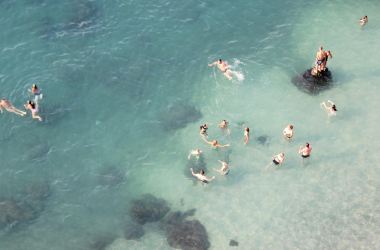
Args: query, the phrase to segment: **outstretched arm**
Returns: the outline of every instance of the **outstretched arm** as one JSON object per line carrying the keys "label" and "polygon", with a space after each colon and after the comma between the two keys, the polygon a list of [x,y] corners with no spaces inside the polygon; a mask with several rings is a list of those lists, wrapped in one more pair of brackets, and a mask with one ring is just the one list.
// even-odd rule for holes
{"label": "outstretched arm", "polygon": [[193,168],[190,168],[191,172],[193,176],[197,176],[196,175],[193,170]]}
{"label": "outstretched arm", "polygon": [[207,65],[210,67],[215,66],[217,63],[217,61],[214,62]]}
{"label": "outstretched arm", "polygon": [[330,100],[326,101],[330,104],[331,104],[331,106],[335,104]]}

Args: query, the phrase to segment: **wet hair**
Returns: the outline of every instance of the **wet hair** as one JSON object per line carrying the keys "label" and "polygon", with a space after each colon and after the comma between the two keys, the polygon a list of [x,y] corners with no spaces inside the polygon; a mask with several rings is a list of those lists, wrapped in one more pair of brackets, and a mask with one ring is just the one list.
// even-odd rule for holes
{"label": "wet hair", "polygon": [[335,111],[337,111],[335,103],[333,106],[332,104],[332,109]]}
{"label": "wet hair", "polygon": [[245,131],[249,132],[249,127],[247,127],[246,126]]}
{"label": "wet hair", "polygon": [[200,174],[204,175],[205,173],[205,172],[202,168],[200,171]]}
{"label": "wet hair", "polygon": [[320,46],[320,50],[323,50],[323,46]]}
{"label": "wet hair", "polygon": [[306,147],[309,147],[311,145],[308,143],[306,143]]}
{"label": "wet hair", "polygon": [[293,129],[293,125],[288,126],[291,128],[289,129]]}
{"label": "wet hair", "polygon": [[28,103],[30,106],[31,104],[32,109],[35,109],[35,103],[34,102],[29,100]]}
{"label": "wet hair", "polygon": [[32,84],[32,88],[38,89],[38,88],[36,84]]}
{"label": "wet hair", "polygon": [[222,59],[217,60],[221,63],[222,61]]}

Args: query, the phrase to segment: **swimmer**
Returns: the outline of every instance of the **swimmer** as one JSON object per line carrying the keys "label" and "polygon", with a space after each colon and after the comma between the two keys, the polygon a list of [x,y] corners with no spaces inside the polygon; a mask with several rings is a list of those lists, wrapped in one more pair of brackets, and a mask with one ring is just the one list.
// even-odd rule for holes
{"label": "swimmer", "polygon": [[198,160],[200,157],[202,153],[202,152],[201,150],[197,148],[198,149],[195,149],[190,152],[188,156],[188,160],[192,159],[191,158],[191,156],[193,156]]}
{"label": "swimmer", "polygon": [[9,112],[14,113],[21,116],[25,116],[26,114],[26,112],[24,111],[22,111],[16,108],[6,99],[1,99],[0,102],[0,112],[3,113],[3,109],[4,109]]}
{"label": "swimmer", "polygon": [[29,100],[24,106],[27,110],[30,110],[32,114],[32,118],[35,119],[39,119],[37,120],[42,121],[42,119],[38,114],[38,105],[32,101]]}
{"label": "swimmer", "polygon": [[289,124],[283,131],[283,134],[285,139],[290,140],[293,136],[293,127],[294,129],[293,125]]}
{"label": "swimmer", "polygon": [[222,145],[216,140],[208,141],[205,139],[204,139],[206,143],[210,144],[213,148],[217,149],[218,148],[228,147],[231,145],[229,144]]}
{"label": "swimmer", "polygon": [[306,146],[302,147],[304,146],[300,146],[298,153],[302,155],[301,156],[304,158],[306,158],[310,157],[312,149],[312,148],[309,143],[306,143]]}
{"label": "swimmer", "polygon": [[336,116],[337,109],[335,104],[332,101],[328,100],[326,104],[326,102],[323,102],[319,105],[324,108],[325,108],[326,112],[327,112],[328,116]]}
{"label": "swimmer", "polygon": [[249,141],[249,134],[250,130],[247,126],[244,130],[244,144],[247,145]]}
{"label": "swimmer", "polygon": [[43,95],[40,90],[37,86],[36,84],[33,84],[30,91],[31,91],[31,92],[34,96],[34,101],[37,102],[42,99]]}
{"label": "swimmer", "polygon": [[285,157],[284,153],[281,153],[275,156],[274,155],[272,161],[275,165],[279,165],[282,164],[285,158]]}
{"label": "swimmer", "polygon": [[217,66],[221,72],[225,75],[228,80],[232,80],[232,72],[229,68],[229,66],[226,62],[221,59],[218,60],[208,65],[210,67],[217,65]]}
{"label": "swimmer", "polygon": [[219,126],[222,130],[227,131],[228,136],[230,133],[230,131],[228,127],[228,122],[227,120],[223,120],[219,123],[218,127]]}
{"label": "swimmer", "polygon": [[210,178],[209,179],[206,175],[205,177],[205,172],[202,168],[199,173],[195,173],[192,168],[190,168],[192,175],[198,179],[199,180],[205,183],[208,183],[212,181],[215,177],[216,176],[214,176]]}
{"label": "swimmer", "polygon": [[361,27],[363,27],[367,24],[368,20],[368,18],[369,17],[365,16],[361,18],[360,17],[359,23]]}
{"label": "swimmer", "polygon": [[207,136],[207,132],[208,126],[207,124],[204,124],[200,126],[200,135],[203,136]]}
{"label": "swimmer", "polygon": [[223,166],[219,169],[213,169],[218,172],[222,175],[227,175],[229,172],[229,167],[228,163],[227,163],[223,161],[218,160],[222,165]]}

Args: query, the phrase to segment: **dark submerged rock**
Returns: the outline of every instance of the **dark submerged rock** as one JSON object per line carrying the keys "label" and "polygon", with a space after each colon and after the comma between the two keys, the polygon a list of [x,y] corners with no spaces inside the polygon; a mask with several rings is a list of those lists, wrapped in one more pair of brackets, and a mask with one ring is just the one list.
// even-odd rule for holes
{"label": "dark submerged rock", "polygon": [[257,142],[258,140],[259,144],[264,145],[268,145],[269,143],[269,137],[267,135],[264,135],[257,137]]}
{"label": "dark submerged rock", "polygon": [[98,177],[99,182],[101,185],[108,186],[115,186],[123,182],[125,178],[125,171],[116,167],[112,165],[108,165],[110,166],[106,166],[100,170]]}
{"label": "dark submerged rock", "polygon": [[28,160],[41,160],[45,159],[49,152],[50,152],[51,148],[49,144],[45,142],[41,142],[43,143],[33,145],[29,147],[28,152],[28,157],[27,155]]}
{"label": "dark submerged rock", "polygon": [[145,194],[139,199],[133,200],[129,213],[133,220],[142,225],[148,222],[153,222],[158,221],[164,217],[168,213],[170,209],[168,203],[163,199],[157,198],[150,194]]}
{"label": "dark submerged rock", "polygon": [[207,232],[204,226],[197,220],[187,220],[186,217],[193,216],[196,210],[193,209],[183,213],[179,211],[169,213],[165,218],[161,224],[161,226],[165,231],[167,241],[170,246],[174,248],[178,248],[188,250],[204,250],[209,249],[210,245],[208,238]]}
{"label": "dark submerged rock", "polygon": [[104,235],[102,236],[98,236],[91,240],[89,247],[91,250],[105,250],[107,246],[108,246],[117,238],[113,235]]}
{"label": "dark submerged rock", "polygon": [[66,30],[81,30],[89,28],[96,24],[97,20],[100,16],[100,11],[99,7],[95,1],[89,1],[83,0],[85,1],[77,1],[76,5],[73,12],[73,16],[65,26],[63,29]]}
{"label": "dark submerged rock", "polygon": [[45,207],[45,203],[46,199],[50,196],[51,191],[50,189],[50,185],[46,182],[41,182],[39,183],[34,183],[29,185],[25,188],[23,201],[31,207],[35,212],[39,214],[43,211]]}
{"label": "dark submerged rock", "polygon": [[312,95],[316,95],[320,93],[320,92],[328,89],[331,87],[332,79],[332,75],[330,71],[329,71],[327,67],[326,70],[321,72],[317,76],[313,76],[311,73],[312,69],[309,69],[304,72],[303,75],[294,77],[292,80],[293,84],[300,90],[308,94]]}
{"label": "dark submerged rock", "polygon": [[237,246],[240,244],[238,242],[232,239],[231,239],[229,243],[229,246]]}
{"label": "dark submerged rock", "polygon": [[136,223],[130,222],[125,226],[124,233],[124,235],[125,239],[130,240],[134,239],[138,239],[142,237],[145,233],[143,228],[142,225]]}
{"label": "dark submerged rock", "polygon": [[36,218],[36,214],[34,210],[29,206],[25,203],[17,202],[14,200],[10,199],[4,200],[0,199],[0,229],[1,229],[8,226],[13,226],[19,223],[21,223],[29,221]]}
{"label": "dark submerged rock", "polygon": [[160,117],[160,121],[164,129],[169,131],[170,130],[174,130],[186,127],[187,124],[195,122],[201,119],[202,115],[201,112],[191,105],[183,103],[175,103],[168,106],[167,106],[165,110],[161,112]]}

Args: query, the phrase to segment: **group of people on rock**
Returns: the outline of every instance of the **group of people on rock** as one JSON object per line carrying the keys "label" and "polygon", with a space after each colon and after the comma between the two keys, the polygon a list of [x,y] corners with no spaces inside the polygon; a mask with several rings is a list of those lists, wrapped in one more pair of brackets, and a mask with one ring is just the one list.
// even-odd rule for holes
{"label": "group of people on rock", "polygon": [[[33,97],[34,100],[28,100],[26,104],[23,105],[25,109],[30,111],[33,119],[38,119],[36,120],[42,121],[42,117],[38,114],[38,110],[39,104],[38,106],[38,101],[42,99],[43,96],[40,90],[37,86],[36,84],[33,84],[29,92],[33,95],[34,99]],[[21,116],[26,116],[27,112],[16,108],[10,101],[4,98],[0,100],[0,112],[3,113],[3,109],[7,111]]]}

